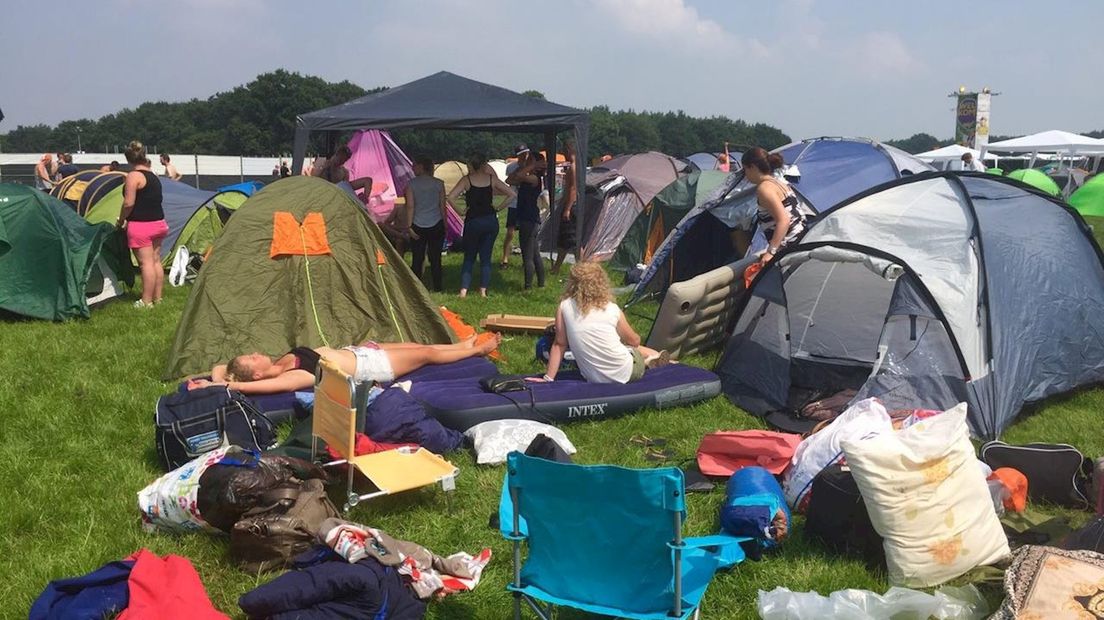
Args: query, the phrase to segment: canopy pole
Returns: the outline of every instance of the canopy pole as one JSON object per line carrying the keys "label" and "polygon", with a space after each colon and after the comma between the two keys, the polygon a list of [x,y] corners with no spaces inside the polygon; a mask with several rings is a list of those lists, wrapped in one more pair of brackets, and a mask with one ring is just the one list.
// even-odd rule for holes
{"label": "canopy pole", "polygon": [[309,136],[309,129],[302,126],[300,119],[300,124],[298,124],[295,131],[294,140],[292,164],[292,174],[296,175],[300,175],[302,171],[306,152],[307,140]]}
{"label": "canopy pole", "polygon": [[549,193],[549,209],[551,224],[552,252],[553,258],[559,250],[558,243],[559,226],[561,219],[560,214],[557,210],[556,191],[556,131],[549,129],[544,132],[544,148],[546,155],[546,179],[545,183]]}
{"label": "canopy pole", "polygon": [[587,215],[584,210],[585,202],[585,185],[588,162],[588,142],[589,121],[587,117],[582,121],[576,123],[574,134],[575,141],[574,150],[574,165],[576,192],[575,212],[576,216],[576,260],[580,260],[582,256],[582,248],[584,228],[584,217]]}

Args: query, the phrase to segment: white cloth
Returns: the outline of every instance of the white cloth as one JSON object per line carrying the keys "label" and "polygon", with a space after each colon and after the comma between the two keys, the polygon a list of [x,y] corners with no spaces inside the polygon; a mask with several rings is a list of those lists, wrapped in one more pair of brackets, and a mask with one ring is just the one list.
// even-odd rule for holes
{"label": "white cloth", "polygon": [[476,454],[478,464],[497,464],[504,463],[509,452],[514,451],[524,452],[538,435],[542,434],[553,440],[568,454],[576,454],[576,448],[562,430],[540,422],[518,419],[507,419],[483,422],[468,429],[464,434],[471,442]]}
{"label": "white cloth", "polygon": [[187,247],[181,246],[174,255],[174,259],[170,270],[169,279],[171,285],[175,287],[183,286],[186,282],[187,270],[188,264],[190,260],[190,253]]}
{"label": "white cloth", "polygon": [[621,341],[616,329],[622,311],[614,302],[608,302],[604,308],[591,310],[584,316],[573,299],[564,299],[559,307],[563,317],[565,334],[581,374],[590,383],[627,383],[632,375],[633,361],[630,351]]}
{"label": "white cloth", "polygon": [[356,359],[356,367],[353,379],[358,383],[371,382],[389,382],[395,380],[394,372],[386,352],[381,349],[362,346],[351,346],[344,349],[352,352]]}

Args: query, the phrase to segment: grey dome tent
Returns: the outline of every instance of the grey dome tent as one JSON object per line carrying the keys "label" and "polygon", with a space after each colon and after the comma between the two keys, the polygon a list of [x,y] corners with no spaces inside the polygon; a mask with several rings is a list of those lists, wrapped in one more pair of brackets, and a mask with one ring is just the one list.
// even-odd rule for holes
{"label": "grey dome tent", "polygon": [[786,414],[803,405],[803,396],[857,389],[856,399],[878,396],[889,409],[914,408],[944,409],[963,401],[968,402],[971,431],[982,438],[996,437],[1013,421],[1024,405],[1104,379],[1104,332],[1098,323],[1104,314],[1104,258],[1083,219],[1064,203],[1013,180],[982,174],[927,173],[880,185],[822,214],[797,243],[787,248],[759,274],[737,312],[735,326],[717,368],[725,394],[736,404],[780,427],[798,430],[809,423]]}
{"label": "grey dome tent", "polygon": [[[589,117],[587,112],[466,78],[449,72],[441,72],[377,93],[367,95],[342,104],[298,116],[294,145],[293,170],[296,175],[301,171],[310,132],[326,132],[332,144],[339,132],[363,129],[448,129],[532,133],[544,133],[546,153],[555,153],[555,134],[562,131],[572,131],[576,142],[577,164],[581,173],[586,167]],[[585,174],[576,174],[576,189],[581,205],[585,190]],[[555,166],[549,166],[546,183],[551,195],[555,195]],[[583,219],[579,217],[577,233],[581,238]],[[558,227],[558,217],[552,227]]]}

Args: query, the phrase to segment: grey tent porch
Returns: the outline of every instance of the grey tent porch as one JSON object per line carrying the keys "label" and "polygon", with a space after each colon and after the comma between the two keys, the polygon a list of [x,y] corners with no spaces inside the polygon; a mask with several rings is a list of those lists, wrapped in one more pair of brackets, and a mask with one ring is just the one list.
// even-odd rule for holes
{"label": "grey tent porch", "polygon": [[[446,129],[515,132],[544,132],[546,153],[555,153],[555,133],[571,130],[574,134],[576,155],[576,193],[579,206],[585,193],[585,177],[589,116],[586,111],[550,102],[443,71],[415,81],[338,105],[298,116],[294,143],[293,170],[295,174],[301,173],[309,136],[313,132],[329,132],[335,135],[339,132],[363,129]],[[555,195],[555,168],[549,165],[547,183],[551,197]],[[578,217],[579,235],[580,239],[584,217]]]}

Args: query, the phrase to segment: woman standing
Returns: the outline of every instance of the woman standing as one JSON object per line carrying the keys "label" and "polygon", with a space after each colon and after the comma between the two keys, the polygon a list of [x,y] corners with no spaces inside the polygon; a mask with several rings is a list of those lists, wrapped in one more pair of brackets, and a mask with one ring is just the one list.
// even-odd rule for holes
{"label": "woman standing", "polygon": [[538,153],[507,177],[507,183],[517,186],[516,216],[520,239],[519,243],[521,247],[525,290],[531,289],[535,275],[538,288],[543,288],[545,284],[545,275],[543,261],[539,253],[539,232],[541,221],[539,198],[542,192],[542,184],[545,165],[543,154]]}
{"label": "woman standing", "polygon": [[446,209],[444,183],[433,175],[434,168],[433,161],[427,157],[417,157],[413,164],[415,176],[407,185],[405,192],[406,210],[413,213],[412,227],[415,237],[412,242],[412,270],[419,281],[422,277],[424,261],[428,252],[431,275],[432,290],[439,293],[442,289],[442,278],[441,257],[445,236],[445,225]]}
{"label": "woman standing", "polygon": [[805,228],[805,217],[802,211],[796,194],[786,181],[775,174],[784,164],[782,156],[776,153],[769,153],[760,147],[755,147],[744,153],[741,160],[746,179],[757,186],[757,195],[758,207],[756,218],[759,228],[767,239],[768,247],[760,256],[760,261],[764,264],[769,263],[781,249],[798,238]]}
{"label": "woman standing", "polygon": [[123,206],[116,225],[121,228],[125,222],[128,244],[139,265],[142,284],[142,297],[133,304],[138,308],[149,308],[161,301],[164,273],[161,262],[161,244],[168,232],[162,207],[162,188],[160,180],[151,171],[145,148],[141,142],[131,141],[124,153],[131,169],[125,180],[123,194]]}
{"label": "woman standing", "polygon": [[[480,295],[485,297],[490,282],[492,255],[499,228],[496,212],[517,196],[514,190],[500,180],[487,163],[485,156],[477,155],[469,162],[469,173],[461,179],[448,195],[452,202],[462,193],[465,197],[466,207],[463,237],[464,259],[462,264],[460,297],[466,297],[471,282],[476,256],[480,261]],[[494,193],[505,195],[506,199],[496,208],[493,203]]]}

